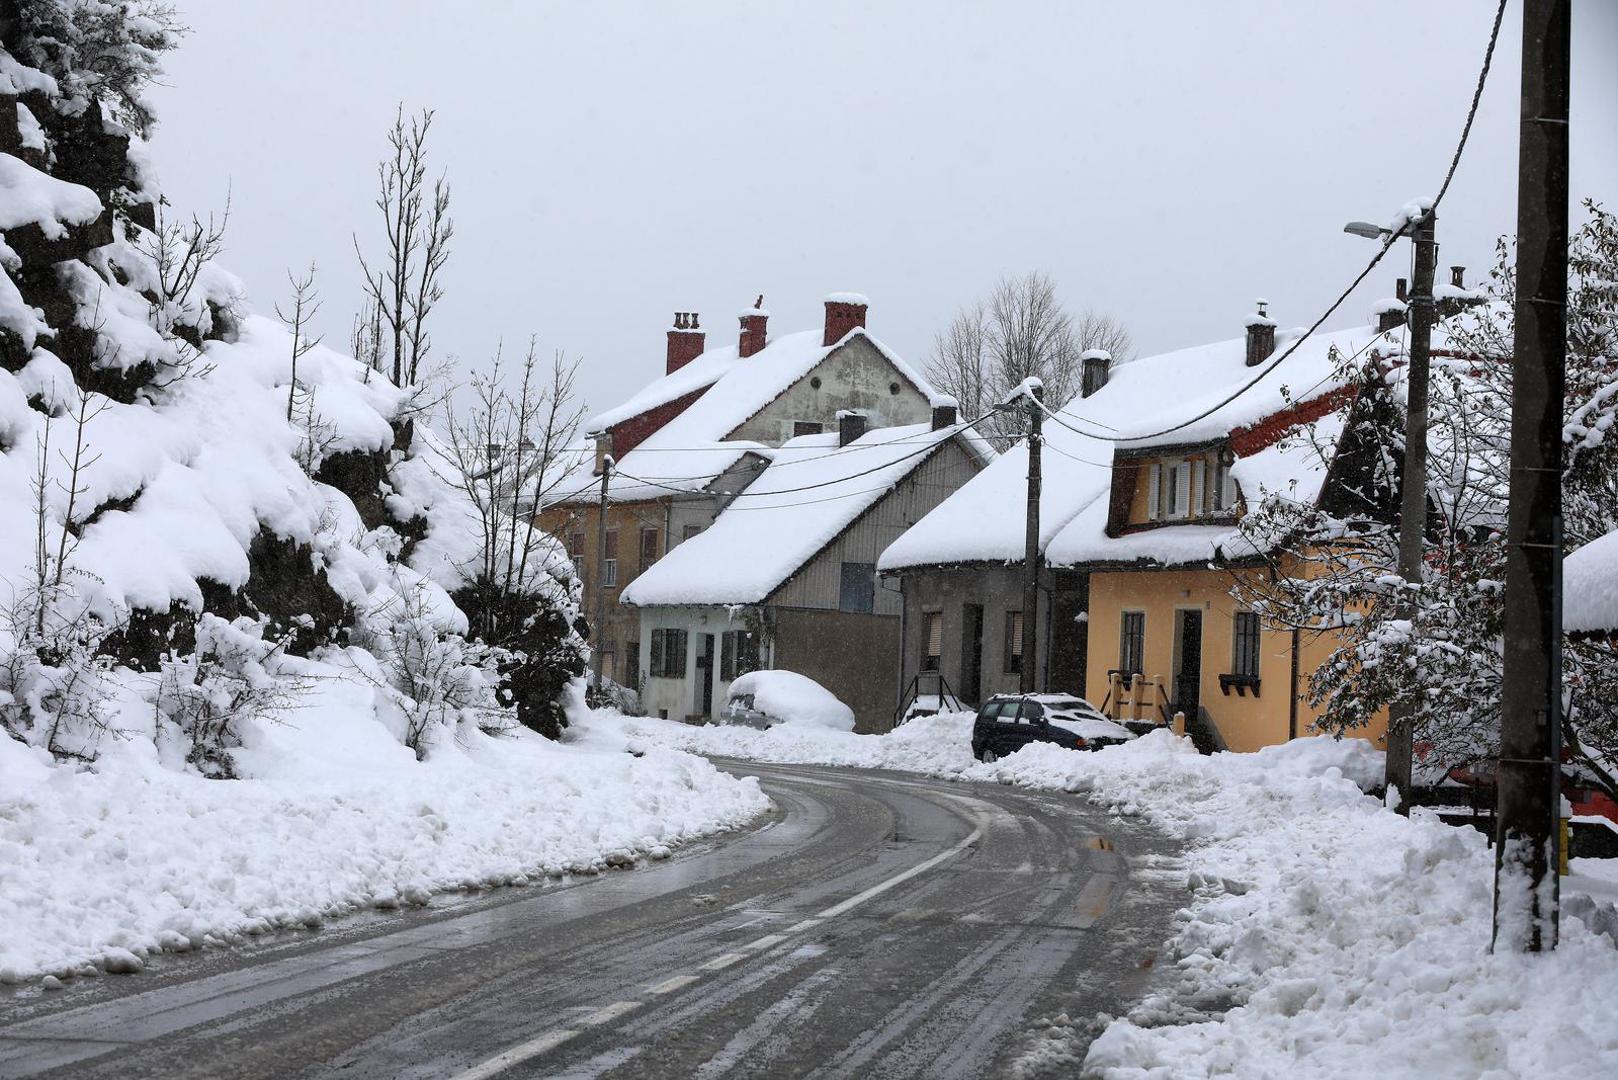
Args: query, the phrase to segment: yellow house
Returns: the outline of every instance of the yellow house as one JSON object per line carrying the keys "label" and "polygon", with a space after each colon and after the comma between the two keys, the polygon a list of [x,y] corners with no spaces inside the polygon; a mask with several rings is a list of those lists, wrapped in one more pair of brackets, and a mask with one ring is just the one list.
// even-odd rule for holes
{"label": "yellow house", "polygon": [[[1087,575],[1084,695],[1114,717],[1171,721],[1179,714],[1202,747],[1249,751],[1309,734],[1318,714],[1307,702],[1309,678],[1335,646],[1329,635],[1272,627],[1233,597],[1242,576],[1285,573],[1237,527],[1249,501],[1270,493],[1312,503],[1326,496],[1335,481],[1341,426],[1338,408],[1355,395],[1355,384],[1339,374],[1344,359],[1371,349],[1380,338],[1377,327],[1363,327],[1306,341],[1289,375],[1312,392],[1294,397],[1276,368],[1265,367],[1276,347],[1274,327],[1261,313],[1250,318],[1247,337],[1139,362],[1145,367],[1161,366],[1154,380],[1160,388],[1177,388],[1179,401],[1123,424],[1113,441],[1110,485],[1048,544],[1049,565]],[[1386,718],[1356,733],[1383,745]]]}

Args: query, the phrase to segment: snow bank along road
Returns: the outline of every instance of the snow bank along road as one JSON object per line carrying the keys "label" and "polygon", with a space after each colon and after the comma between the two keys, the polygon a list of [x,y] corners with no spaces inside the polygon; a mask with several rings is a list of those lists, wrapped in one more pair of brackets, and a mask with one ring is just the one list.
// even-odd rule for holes
{"label": "snow bank along road", "polygon": [[781,811],[762,828],[639,870],[283,939],[251,951],[168,959],[129,979],[86,980],[53,995],[34,990],[0,998],[0,1076],[485,1077],[1032,1076],[1073,1071],[1096,1012],[1118,1013],[1143,992],[1179,894],[1158,888],[1175,856],[1159,836],[1067,796],[869,771],[736,764],[733,771],[759,776]]}

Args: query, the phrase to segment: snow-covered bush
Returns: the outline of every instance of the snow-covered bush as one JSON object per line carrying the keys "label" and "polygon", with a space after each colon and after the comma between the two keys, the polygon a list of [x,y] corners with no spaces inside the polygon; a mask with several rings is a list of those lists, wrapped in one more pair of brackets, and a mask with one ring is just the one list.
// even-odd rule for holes
{"label": "snow-covered bush", "polygon": [[158,741],[173,737],[183,741],[185,761],[208,777],[233,778],[238,774],[230,752],[242,745],[243,728],[252,723],[276,721],[307,689],[307,681],[281,664],[288,638],[265,640],[265,621],[242,617],[232,622],[205,612],[196,623],[194,651],[170,657],[163,662],[153,704],[160,721],[157,730]]}
{"label": "snow-covered bush", "polygon": [[394,709],[399,738],[420,758],[425,758],[440,740],[454,737],[466,726],[493,735],[508,730],[518,722],[510,691],[502,689],[502,667],[515,662],[509,651],[445,631],[439,616],[428,601],[425,587],[401,591],[358,619],[352,641],[374,657],[374,669],[364,673],[378,686]]}

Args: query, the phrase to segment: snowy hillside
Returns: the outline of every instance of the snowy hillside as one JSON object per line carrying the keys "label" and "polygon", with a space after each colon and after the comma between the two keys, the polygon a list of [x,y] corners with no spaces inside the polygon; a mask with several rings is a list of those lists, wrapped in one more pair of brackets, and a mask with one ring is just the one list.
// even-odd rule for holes
{"label": "snowy hillside", "polygon": [[9,31],[0,59],[0,493],[0,865],[0,978],[97,966],[124,968],[150,948],[182,948],[455,887],[505,883],[664,853],[666,845],[746,821],[765,805],[759,792],[685,756],[563,746],[542,737],[581,712],[577,579],[557,544],[537,536],[497,600],[518,630],[496,641],[473,635],[468,606],[488,602],[485,525],[422,408],[427,391],[400,388],[362,362],[295,337],[276,320],[259,316],[219,259],[223,236],[211,221],[180,221],[160,201],[137,129],[150,121],[137,100],[76,68],[69,39],[148,73],[165,44],[163,30],[134,20],[44,26],[54,38]]}

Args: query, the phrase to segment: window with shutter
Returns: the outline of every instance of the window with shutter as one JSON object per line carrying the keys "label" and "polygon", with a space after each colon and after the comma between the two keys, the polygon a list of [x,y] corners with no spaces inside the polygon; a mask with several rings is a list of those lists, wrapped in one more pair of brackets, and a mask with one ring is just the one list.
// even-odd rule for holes
{"label": "window with shutter", "polygon": [[664,659],[665,630],[654,630],[652,635],[650,653],[649,674],[654,677],[663,677]]}
{"label": "window with shutter", "polygon": [[943,619],[942,612],[926,612],[924,618],[925,642],[922,671],[939,671],[942,652],[942,641]]}
{"label": "window with shutter", "polygon": [[1023,649],[1023,613],[1019,611],[1007,611],[1005,617],[1005,628],[1003,654],[1003,672],[1008,674],[1021,673]]}
{"label": "window with shutter", "polygon": [[1161,474],[1162,468],[1160,464],[1155,462],[1148,465],[1146,470],[1148,483],[1147,502],[1147,520],[1156,520],[1159,516]]}
{"label": "window with shutter", "polygon": [[1171,518],[1182,519],[1188,517],[1190,505],[1190,462],[1180,462],[1172,467],[1173,481],[1172,505]]}
{"label": "window with shutter", "polygon": [[1192,481],[1191,504],[1198,516],[1203,516],[1208,513],[1207,500],[1207,459],[1199,458],[1192,461]]}
{"label": "window with shutter", "polygon": [[1230,468],[1226,466],[1224,470],[1221,486],[1221,496],[1224,510],[1233,511],[1237,508],[1239,494],[1237,486]]}
{"label": "window with shutter", "polygon": [[653,565],[660,556],[660,540],[658,530],[654,528],[642,528],[640,532],[640,567],[642,572]]}

